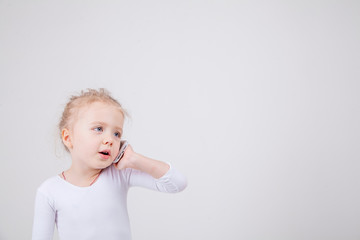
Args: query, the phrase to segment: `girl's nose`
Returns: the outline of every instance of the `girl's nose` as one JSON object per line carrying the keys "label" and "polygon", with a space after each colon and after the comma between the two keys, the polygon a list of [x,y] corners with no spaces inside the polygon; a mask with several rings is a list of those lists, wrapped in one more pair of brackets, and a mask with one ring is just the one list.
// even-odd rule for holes
{"label": "girl's nose", "polygon": [[111,147],[113,143],[112,142],[112,141],[108,139],[104,139],[103,142],[104,145],[108,145],[108,143]]}
{"label": "girl's nose", "polygon": [[106,145],[110,144],[111,147],[113,143],[113,139],[109,136],[106,136],[103,140],[103,144]]}
{"label": "girl's nose", "polygon": [[106,145],[110,144],[111,147],[112,143],[113,142],[106,140],[105,141],[104,139],[103,144]]}

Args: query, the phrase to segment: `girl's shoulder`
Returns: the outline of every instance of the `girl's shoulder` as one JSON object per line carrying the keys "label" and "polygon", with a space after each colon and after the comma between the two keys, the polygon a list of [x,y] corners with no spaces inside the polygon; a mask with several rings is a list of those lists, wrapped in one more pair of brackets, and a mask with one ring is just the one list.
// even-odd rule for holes
{"label": "girl's shoulder", "polygon": [[61,180],[60,176],[56,175],[47,179],[43,182],[40,185],[37,189],[37,195],[42,195],[47,197],[48,198],[49,198],[54,195],[54,191],[55,193],[61,184],[62,178]]}
{"label": "girl's shoulder", "polygon": [[60,184],[61,181],[59,180],[62,180],[60,176],[58,175],[54,176],[53,176],[49,178],[42,182],[40,186],[37,188],[41,190],[43,189],[43,190],[51,188],[53,188],[57,185]]}
{"label": "girl's shoulder", "polygon": [[113,164],[106,168],[105,168],[101,174],[102,175],[112,179],[112,180],[124,182],[125,181],[126,183],[128,179],[131,174],[132,170],[131,168],[121,169],[121,170],[115,167],[114,164]]}
{"label": "girl's shoulder", "polygon": [[92,186],[86,187],[81,187],[75,186],[67,182],[63,178],[58,175],[53,176],[43,181],[37,189],[37,191],[49,196],[53,195],[57,195],[62,192],[64,193],[76,191],[83,191],[94,187],[98,185],[98,181],[107,183],[112,182],[115,184],[122,184],[127,183],[129,178],[131,174],[131,169],[126,169],[118,170],[113,164],[103,170],[98,179]]}

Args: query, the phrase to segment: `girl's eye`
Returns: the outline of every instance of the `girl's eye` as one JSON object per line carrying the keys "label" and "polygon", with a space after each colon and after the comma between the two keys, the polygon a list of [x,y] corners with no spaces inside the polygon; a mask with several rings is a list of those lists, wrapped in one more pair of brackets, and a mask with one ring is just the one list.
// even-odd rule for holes
{"label": "girl's eye", "polygon": [[119,138],[121,137],[121,134],[118,132],[117,132],[113,134],[115,135],[115,136]]}
{"label": "girl's eye", "polygon": [[97,127],[93,129],[96,130],[94,131],[100,132],[104,129],[101,127]]}

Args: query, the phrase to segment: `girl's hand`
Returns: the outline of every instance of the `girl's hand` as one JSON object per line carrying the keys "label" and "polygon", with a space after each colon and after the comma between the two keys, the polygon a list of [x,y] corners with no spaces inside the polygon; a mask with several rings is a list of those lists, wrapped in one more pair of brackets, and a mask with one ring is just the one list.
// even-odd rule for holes
{"label": "girl's hand", "polygon": [[115,163],[115,167],[119,169],[119,170],[127,168],[130,168],[138,170],[145,172],[149,174],[155,178],[159,178],[163,176],[168,171],[170,167],[167,163],[149,158],[135,152],[133,150],[130,144],[126,147],[126,148],[123,156],[118,163]]}
{"label": "girl's hand", "polygon": [[130,163],[133,161],[135,153],[132,148],[130,144],[126,147],[126,148],[124,153],[122,157],[119,162],[115,163],[115,167],[119,169],[119,170],[127,168],[134,168],[133,164]]}

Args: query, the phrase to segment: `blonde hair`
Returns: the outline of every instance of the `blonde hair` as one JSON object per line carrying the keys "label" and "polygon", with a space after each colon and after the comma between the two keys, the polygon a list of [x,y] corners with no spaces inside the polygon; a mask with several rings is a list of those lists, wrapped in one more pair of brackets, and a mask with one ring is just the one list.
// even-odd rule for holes
{"label": "blonde hair", "polygon": [[[72,125],[76,118],[76,116],[80,108],[95,102],[101,102],[111,104],[117,107],[120,111],[123,114],[124,118],[130,116],[127,112],[117,100],[113,98],[109,92],[103,88],[99,88],[99,90],[88,88],[86,91],[82,90],[79,95],[75,95],[71,96],[68,102],[65,107],[58,126],[60,134],[61,139],[62,130],[65,128],[71,129]],[[68,151],[67,147],[64,148]]]}

